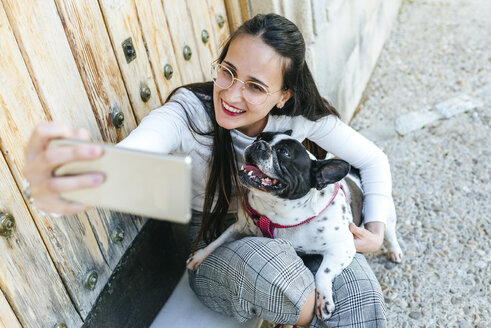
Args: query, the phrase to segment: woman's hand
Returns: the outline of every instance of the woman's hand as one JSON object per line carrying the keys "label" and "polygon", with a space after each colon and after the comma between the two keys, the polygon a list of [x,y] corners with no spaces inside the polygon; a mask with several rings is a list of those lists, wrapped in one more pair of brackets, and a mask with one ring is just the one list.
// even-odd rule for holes
{"label": "woman's hand", "polygon": [[30,193],[36,207],[42,211],[66,215],[74,214],[89,209],[89,206],[64,200],[60,197],[59,193],[78,189],[97,186],[105,180],[103,174],[95,173],[66,177],[54,177],[53,173],[56,168],[66,163],[81,160],[94,160],[103,154],[102,147],[94,145],[83,145],[55,147],[48,149],[49,140],[63,138],[91,141],[87,129],[75,129],[64,123],[52,122],[40,123],[34,130],[25,150],[25,165],[23,170],[24,176],[30,186]]}
{"label": "woman's hand", "polygon": [[354,236],[355,247],[357,252],[362,253],[367,253],[374,252],[380,249],[383,243],[385,226],[383,222],[369,222],[364,225],[365,228],[358,227],[351,222],[349,228]]}

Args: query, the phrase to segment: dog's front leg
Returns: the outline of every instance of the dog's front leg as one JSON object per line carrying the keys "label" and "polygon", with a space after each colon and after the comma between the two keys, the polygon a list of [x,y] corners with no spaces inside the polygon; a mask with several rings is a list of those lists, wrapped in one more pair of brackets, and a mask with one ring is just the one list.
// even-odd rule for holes
{"label": "dog's front leg", "polygon": [[330,318],[335,308],[333,297],[332,286],[334,278],[341,273],[342,270],[350,264],[355,252],[354,247],[351,249],[333,249],[328,253],[323,254],[323,260],[315,276],[316,284],[316,298],[315,313],[319,319],[326,320]]}
{"label": "dog's front leg", "polygon": [[226,229],[219,237],[204,248],[201,249],[190,255],[186,263],[187,268],[193,270],[197,270],[200,264],[217,248],[223,244],[229,241],[235,240],[239,233],[239,226],[238,221]]}
{"label": "dog's front leg", "polygon": [[220,246],[227,242],[230,242],[236,240],[245,234],[248,235],[260,235],[260,230],[247,217],[243,212],[244,211],[239,211],[238,218],[237,222],[233,224],[222,233],[219,237],[204,248],[199,250],[195,253],[191,254],[187,261],[187,268],[193,270],[197,270],[200,264],[216,249]]}

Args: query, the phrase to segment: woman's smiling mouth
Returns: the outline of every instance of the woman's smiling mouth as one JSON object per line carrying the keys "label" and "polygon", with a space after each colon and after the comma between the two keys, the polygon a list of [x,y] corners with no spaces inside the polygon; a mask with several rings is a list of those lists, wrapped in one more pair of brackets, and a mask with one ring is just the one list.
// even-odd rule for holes
{"label": "woman's smiling mouth", "polygon": [[234,116],[240,115],[241,114],[246,112],[243,110],[238,109],[228,104],[223,100],[222,101],[222,108],[223,108],[225,113],[229,115]]}

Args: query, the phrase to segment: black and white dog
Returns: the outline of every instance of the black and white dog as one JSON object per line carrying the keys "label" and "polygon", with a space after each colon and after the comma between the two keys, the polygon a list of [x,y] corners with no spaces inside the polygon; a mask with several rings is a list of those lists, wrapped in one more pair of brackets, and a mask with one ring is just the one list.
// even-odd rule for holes
{"label": "black and white dog", "polygon": [[[330,317],[335,308],[332,296],[332,283],[334,278],[351,263],[356,251],[352,234],[349,229],[349,222],[361,222],[362,195],[359,178],[349,173],[351,167],[347,162],[337,159],[317,160],[295,139],[291,137],[291,130],[284,133],[262,133],[255,142],[246,148],[244,168],[239,172],[240,181],[248,190],[244,202],[242,211],[239,211],[238,221],[227,229],[221,236],[206,247],[196,252],[187,260],[187,268],[196,270],[203,260],[222,244],[236,239],[245,234],[285,239],[289,241],[297,252],[305,254],[320,254],[324,257],[315,277],[316,283],[316,313],[319,318],[326,319]],[[386,226],[385,237],[388,242],[389,258],[396,263],[402,261],[402,252],[396,238],[395,227],[395,209]]]}

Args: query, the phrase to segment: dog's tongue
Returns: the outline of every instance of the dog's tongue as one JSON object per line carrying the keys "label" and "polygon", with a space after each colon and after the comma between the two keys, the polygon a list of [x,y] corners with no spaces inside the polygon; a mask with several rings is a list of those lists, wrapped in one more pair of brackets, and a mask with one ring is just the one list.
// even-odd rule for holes
{"label": "dog's tongue", "polygon": [[244,170],[247,174],[251,175],[250,171],[251,172],[253,173],[251,174],[260,178],[266,178],[267,176],[255,166],[251,165],[246,165],[244,166]]}
{"label": "dog's tongue", "polygon": [[265,186],[269,186],[274,185],[278,182],[276,179],[273,179],[268,176],[262,172],[259,168],[253,165],[245,165],[243,169],[244,172],[253,180]]}

